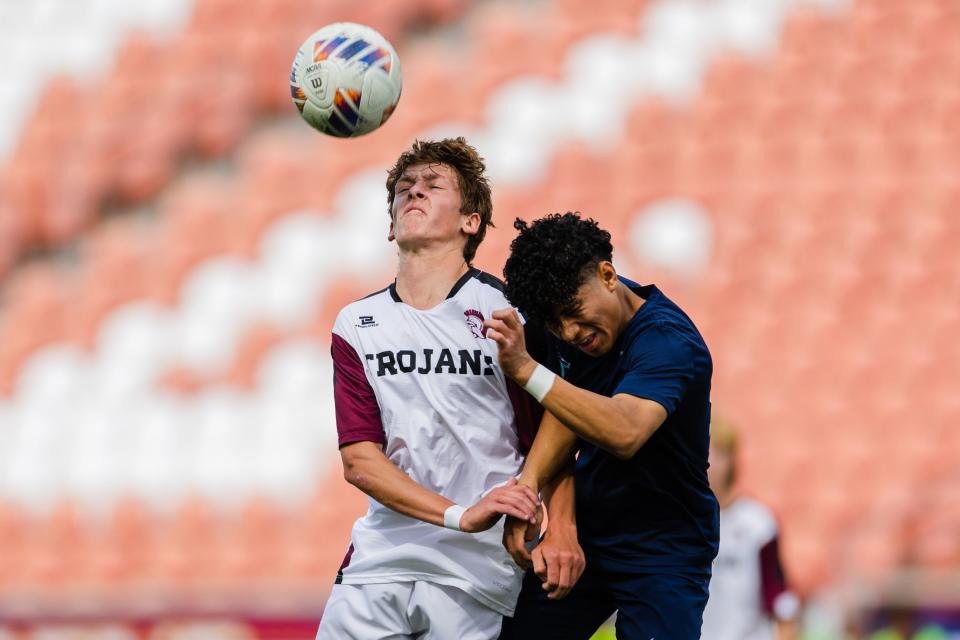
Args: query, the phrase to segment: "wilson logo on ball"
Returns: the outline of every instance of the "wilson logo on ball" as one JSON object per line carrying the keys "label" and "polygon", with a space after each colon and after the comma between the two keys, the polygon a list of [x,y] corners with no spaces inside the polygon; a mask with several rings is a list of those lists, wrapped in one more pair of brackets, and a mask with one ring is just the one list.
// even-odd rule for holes
{"label": "wilson logo on ball", "polygon": [[338,137],[352,137],[371,132],[386,122],[395,109],[401,95],[402,79],[399,61],[393,48],[385,38],[370,27],[352,23],[336,23],[322,28],[307,38],[296,54],[291,70],[291,96],[296,107],[306,122],[323,133]]}

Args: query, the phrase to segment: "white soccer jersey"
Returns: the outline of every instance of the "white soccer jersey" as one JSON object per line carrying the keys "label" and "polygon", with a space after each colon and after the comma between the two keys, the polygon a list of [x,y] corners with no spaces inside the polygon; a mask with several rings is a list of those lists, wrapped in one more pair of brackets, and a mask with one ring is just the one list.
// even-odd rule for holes
{"label": "white soccer jersey", "polygon": [[705,640],[769,640],[773,638],[773,622],[775,618],[788,619],[795,616],[798,605],[797,597],[787,589],[778,551],[778,527],[773,513],[761,503],[748,497],[740,497],[720,512],[720,538],[719,553],[714,561],[708,603],[705,610],[701,638]]}
{"label": "white soccer jersey", "polygon": [[[454,287],[447,299],[429,310],[418,310],[401,301],[394,286],[344,307],[335,322],[332,345],[337,422],[340,445],[361,441],[382,442],[386,456],[417,483],[467,507],[520,471],[522,465],[521,440],[528,446],[538,406],[518,387],[507,380],[497,364],[497,344],[484,336],[483,322],[492,312],[509,306],[498,279],[472,268]],[[505,615],[512,615],[523,575],[502,546],[502,523],[486,532],[473,534],[446,529],[394,512],[371,498],[369,511],[355,523],[350,547],[337,582],[359,584],[423,580],[462,589],[485,605]]]}

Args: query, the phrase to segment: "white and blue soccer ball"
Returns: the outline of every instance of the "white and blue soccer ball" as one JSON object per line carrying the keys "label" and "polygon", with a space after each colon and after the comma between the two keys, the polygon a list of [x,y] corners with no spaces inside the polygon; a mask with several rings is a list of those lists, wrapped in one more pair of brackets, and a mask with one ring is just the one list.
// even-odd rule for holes
{"label": "white and blue soccer ball", "polygon": [[293,102],[306,122],[323,133],[338,137],[353,137],[371,132],[386,122],[396,107],[401,95],[402,77],[398,56],[392,46],[379,32],[365,25],[344,22],[327,25],[310,35],[297,52],[291,69],[290,86]]}

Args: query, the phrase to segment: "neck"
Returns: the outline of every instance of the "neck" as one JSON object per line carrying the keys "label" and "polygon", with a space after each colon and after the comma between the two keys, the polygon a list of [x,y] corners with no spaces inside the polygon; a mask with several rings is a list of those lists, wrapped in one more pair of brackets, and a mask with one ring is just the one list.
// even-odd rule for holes
{"label": "neck", "polygon": [[432,251],[422,250],[410,252],[400,251],[396,285],[397,292],[404,303],[419,309],[429,309],[443,301],[459,278],[463,276],[469,268],[464,259],[461,246]]}
{"label": "neck", "polygon": [[624,316],[621,330],[627,326],[641,306],[645,303],[645,300],[635,293],[627,286],[621,282],[617,282],[620,289],[621,299],[624,311]]}
{"label": "neck", "polygon": [[713,490],[717,498],[720,508],[724,509],[730,505],[736,498],[736,493],[732,487],[724,487]]}

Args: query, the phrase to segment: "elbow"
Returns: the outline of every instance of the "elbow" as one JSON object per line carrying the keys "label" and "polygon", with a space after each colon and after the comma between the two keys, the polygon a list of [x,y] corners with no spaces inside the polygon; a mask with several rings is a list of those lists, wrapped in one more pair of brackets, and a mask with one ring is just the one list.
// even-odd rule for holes
{"label": "elbow", "polygon": [[628,460],[637,454],[641,447],[643,447],[664,420],[655,422],[647,419],[643,416],[639,417],[633,414],[621,416],[617,422],[611,421],[616,427],[610,431],[611,437],[611,443],[607,449],[612,455],[621,460]]}
{"label": "elbow", "polygon": [[343,474],[344,479],[349,485],[357,486],[359,475],[353,467],[348,465],[344,465]]}
{"label": "elbow", "polygon": [[362,491],[366,492],[366,488],[368,475],[363,471],[363,465],[353,461],[344,461],[343,475],[346,482]]}
{"label": "elbow", "polygon": [[383,483],[383,468],[390,465],[378,444],[364,441],[350,444],[341,448],[341,461],[344,480],[364,493],[371,496]]}
{"label": "elbow", "polygon": [[628,460],[634,457],[641,447],[645,444],[647,437],[634,433],[628,433],[617,440],[607,449],[613,456],[620,460]]}
{"label": "elbow", "polygon": [[641,446],[628,443],[622,443],[610,448],[609,451],[613,456],[620,460],[628,460],[632,458]]}

